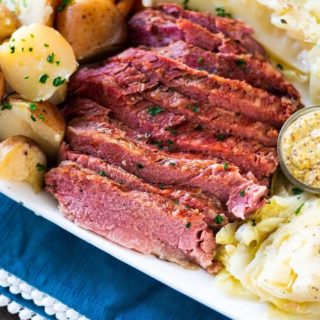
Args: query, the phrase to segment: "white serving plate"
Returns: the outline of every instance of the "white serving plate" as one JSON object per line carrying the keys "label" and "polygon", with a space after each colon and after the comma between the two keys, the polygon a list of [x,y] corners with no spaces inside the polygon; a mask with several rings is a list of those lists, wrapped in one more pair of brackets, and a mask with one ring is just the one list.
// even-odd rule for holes
{"label": "white serving plate", "polygon": [[226,295],[218,287],[215,282],[214,277],[202,270],[187,270],[175,264],[159,260],[152,256],[146,256],[130,250],[121,247],[93,233],[78,227],[63,216],[59,211],[57,207],[57,202],[48,194],[44,191],[36,195],[27,184],[11,182],[0,181],[0,192],[46,219],[66,230],[83,240],[93,245],[125,263],[137,269],[180,292],[213,309],[234,320],[265,320],[269,319],[266,304],[232,297]]}

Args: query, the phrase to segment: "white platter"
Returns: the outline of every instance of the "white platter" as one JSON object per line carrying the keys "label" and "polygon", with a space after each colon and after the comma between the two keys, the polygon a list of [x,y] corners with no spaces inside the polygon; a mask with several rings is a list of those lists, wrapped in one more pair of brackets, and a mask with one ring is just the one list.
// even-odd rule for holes
{"label": "white platter", "polygon": [[35,195],[29,186],[23,183],[17,183],[0,181],[0,192],[46,219],[73,234],[83,240],[93,245],[125,263],[137,269],[180,292],[217,311],[234,320],[265,320],[269,319],[266,305],[262,303],[234,298],[226,295],[219,289],[215,283],[214,278],[202,270],[187,270],[172,263],[161,261],[154,257],[143,255],[121,247],[108,241],[101,237],[78,227],[64,217],[58,210],[56,201],[54,201],[50,195],[44,192]]}

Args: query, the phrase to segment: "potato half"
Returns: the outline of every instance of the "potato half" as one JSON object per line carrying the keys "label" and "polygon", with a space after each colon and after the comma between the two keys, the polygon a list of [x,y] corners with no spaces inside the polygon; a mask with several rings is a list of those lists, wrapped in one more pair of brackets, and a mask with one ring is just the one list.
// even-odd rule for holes
{"label": "potato half", "polygon": [[112,0],[74,0],[62,11],[57,14],[56,26],[58,31],[66,38],[73,48],[76,56],[78,60],[90,59],[112,50],[117,47],[123,44],[126,38],[126,29],[124,19]]}
{"label": "potato half", "polygon": [[0,143],[0,179],[16,181],[24,181],[30,183],[35,192],[39,192],[42,186],[47,165],[46,157],[39,147],[30,139],[22,136],[13,136]]}
{"label": "potato half", "polygon": [[57,107],[48,102],[31,102],[23,99],[17,95],[13,95],[8,97],[7,101],[0,108],[0,140],[3,140],[9,137],[17,135],[22,135],[30,138],[37,142],[47,156],[49,160],[53,161],[56,159],[60,145],[64,137],[65,129],[65,121]]}
{"label": "potato half", "polygon": [[0,42],[3,42],[5,39],[10,38],[11,34],[17,29],[19,28],[20,24],[15,14],[2,4],[0,4]]}
{"label": "potato half", "polygon": [[49,26],[53,26],[55,8],[58,4],[58,0],[1,0],[2,5],[3,4],[13,12],[17,15],[19,20],[22,25],[28,25],[34,23],[40,23]]}
{"label": "potato half", "polygon": [[49,27],[39,24],[33,24],[28,26],[24,26],[14,32],[9,42],[3,44],[0,48],[0,64],[5,78],[11,87],[22,96],[26,99],[34,101],[46,100],[50,99],[57,90],[66,83],[78,66],[76,59],[71,46],[57,31]]}

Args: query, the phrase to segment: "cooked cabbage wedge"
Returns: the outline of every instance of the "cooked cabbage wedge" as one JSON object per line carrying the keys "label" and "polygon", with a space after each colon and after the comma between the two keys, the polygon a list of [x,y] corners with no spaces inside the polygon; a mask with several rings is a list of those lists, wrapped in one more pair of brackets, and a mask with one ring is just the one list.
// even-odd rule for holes
{"label": "cooked cabbage wedge", "polygon": [[7,139],[0,143],[0,179],[16,181],[24,181],[30,184],[35,192],[39,192],[42,186],[47,164],[46,157],[37,144],[30,139],[23,136],[15,136]]}
{"label": "cooked cabbage wedge", "polygon": [[243,224],[235,223],[225,226],[217,235],[217,243],[224,245],[220,249],[219,258],[226,267],[222,280],[234,281],[236,286],[239,282],[250,293],[255,295],[260,299],[271,303],[280,309],[288,313],[320,317],[320,276],[319,272],[320,266],[320,200],[302,192],[298,189],[293,188],[284,196],[275,196],[247,222]]}

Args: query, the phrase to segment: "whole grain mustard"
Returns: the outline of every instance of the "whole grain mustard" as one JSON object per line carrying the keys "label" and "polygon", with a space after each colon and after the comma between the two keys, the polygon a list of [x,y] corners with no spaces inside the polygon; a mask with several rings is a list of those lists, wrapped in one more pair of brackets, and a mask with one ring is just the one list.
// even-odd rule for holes
{"label": "whole grain mustard", "polygon": [[297,179],[305,184],[309,185],[316,188],[320,188],[320,111],[315,111],[301,116],[288,127],[283,136],[282,143],[283,160],[291,174]]}

